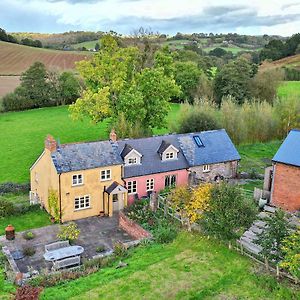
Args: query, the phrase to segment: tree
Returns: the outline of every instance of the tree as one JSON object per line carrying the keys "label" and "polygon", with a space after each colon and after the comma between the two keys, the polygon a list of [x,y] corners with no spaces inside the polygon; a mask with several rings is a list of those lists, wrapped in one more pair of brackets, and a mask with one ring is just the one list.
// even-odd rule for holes
{"label": "tree", "polygon": [[223,96],[229,95],[235,98],[239,104],[243,103],[247,99],[251,99],[250,82],[251,78],[256,74],[257,70],[256,66],[247,60],[243,58],[238,58],[238,59],[227,64],[222,68],[220,72],[216,75],[214,85],[214,91],[216,96],[216,100],[219,105],[221,104]]}
{"label": "tree", "polygon": [[61,105],[70,104],[77,100],[78,99],[80,95],[81,87],[79,80],[75,77],[73,73],[64,71],[66,72],[61,73],[61,74],[58,79],[59,87],[59,97],[60,103]]}
{"label": "tree", "polygon": [[284,239],[283,238],[281,250],[283,254],[283,258],[281,264],[280,262],[280,266],[286,269],[294,276],[299,280],[300,280],[300,226],[298,226],[297,230],[289,235]]}
{"label": "tree", "polygon": [[238,186],[223,183],[214,186],[212,189],[210,194],[209,209],[204,211],[201,220],[200,218],[200,223],[205,232],[215,235],[218,238],[225,240],[231,240],[237,238],[244,229],[249,227],[255,218],[256,214],[255,204],[246,198],[241,190]]}
{"label": "tree", "polygon": [[99,43],[97,42],[95,45],[94,49],[97,51],[99,51],[100,47]]}
{"label": "tree", "polygon": [[105,36],[101,41],[101,48],[99,52],[95,54],[91,60],[78,63],[78,69],[85,81],[86,89],[76,103],[70,106],[70,110],[74,118],[79,118],[85,115],[91,118],[93,122],[97,123],[111,116],[116,120],[122,111],[127,121],[133,124],[137,121],[146,129],[148,129],[156,126],[161,127],[165,125],[165,117],[169,110],[169,102],[171,97],[179,94],[180,89],[176,84],[173,78],[172,67],[173,60],[170,54],[167,50],[159,51],[156,55],[153,68],[141,68],[141,56],[139,51],[136,47],[119,48],[115,39],[110,36]]}
{"label": "tree", "polygon": [[288,227],[288,221],[285,213],[281,210],[277,210],[274,215],[269,218],[265,220],[266,224],[266,228],[258,235],[257,244],[261,246],[263,250],[259,253],[262,255],[269,261],[275,261],[277,264],[283,257],[282,244],[284,239],[288,236],[289,232]]}
{"label": "tree", "polygon": [[198,67],[196,63],[190,62],[176,62],[175,65],[175,78],[176,84],[180,86],[181,88],[183,99],[188,101],[192,103],[195,96],[195,93],[197,89],[202,72],[201,71]]}
{"label": "tree", "polygon": [[214,49],[210,51],[209,50],[209,55],[211,56],[222,57],[226,55],[227,53],[227,51],[219,47],[218,47]]}

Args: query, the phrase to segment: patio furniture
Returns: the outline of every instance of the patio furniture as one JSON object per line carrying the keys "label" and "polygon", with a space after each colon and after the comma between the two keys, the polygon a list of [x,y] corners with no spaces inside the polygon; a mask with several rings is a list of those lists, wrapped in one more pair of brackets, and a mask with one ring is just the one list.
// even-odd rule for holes
{"label": "patio furniture", "polygon": [[56,242],[46,245],[45,246],[45,250],[46,252],[56,250],[62,248],[68,247],[70,246],[69,241],[58,241],[60,242]]}
{"label": "patio furniture", "polygon": [[54,261],[61,260],[66,258],[78,256],[84,252],[84,248],[80,246],[67,246],[69,247],[65,247],[57,249],[50,251],[45,251],[47,252],[43,255],[46,261]]}
{"label": "patio furniture", "polygon": [[79,266],[80,264],[80,256],[74,256],[76,257],[71,257],[60,260],[54,261],[53,264],[53,268],[54,270],[58,270],[64,268],[77,265]]}

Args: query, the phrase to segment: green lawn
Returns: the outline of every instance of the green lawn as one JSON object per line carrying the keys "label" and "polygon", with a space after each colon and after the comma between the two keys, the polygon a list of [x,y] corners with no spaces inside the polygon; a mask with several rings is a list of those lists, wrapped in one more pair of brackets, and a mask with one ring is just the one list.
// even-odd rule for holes
{"label": "green lawn", "polygon": [[277,151],[280,145],[281,145],[281,141],[271,141],[273,142],[241,145],[237,147],[238,150],[242,158],[240,162],[240,166],[239,171],[249,171],[252,169],[259,173],[263,174],[266,167],[271,165],[271,160]]}
{"label": "green lawn", "polygon": [[83,42],[72,45],[70,45],[76,49],[84,47],[87,49],[94,49],[97,42],[98,44],[99,42],[99,40],[95,40],[91,41]]}
{"label": "green lawn", "polygon": [[300,100],[300,81],[285,81],[279,86],[278,91],[278,95],[279,97],[294,96],[298,97]]}
{"label": "green lawn", "polygon": [[[89,120],[79,121],[72,121],[69,116],[67,106],[56,107],[37,109],[20,112],[12,112],[0,114],[0,148],[1,157],[0,174],[0,182],[29,182],[29,168],[43,151],[45,136],[50,133],[62,143],[99,140],[108,138],[108,133],[107,131],[108,119],[96,125],[91,124]],[[179,111],[179,104],[172,104],[170,113],[168,120],[175,118]],[[155,130],[155,134],[167,133],[167,129]]]}
{"label": "green lawn", "polygon": [[282,284],[277,283],[275,279],[265,275],[257,275],[261,268],[248,259],[229,249],[222,244],[197,234],[180,233],[174,243],[167,245],[154,245],[135,249],[133,254],[126,260],[128,266],[119,270],[113,267],[103,269],[94,274],[50,288],[45,288],[40,299],[57,299],[58,295],[60,300],[67,299],[158,299],[299,299],[300,293]]}
{"label": "green lawn", "polygon": [[23,214],[21,215],[12,216],[3,218],[0,218],[0,236],[5,234],[5,229],[8,224],[12,224],[15,228],[16,232],[24,231],[26,230],[43,227],[51,224],[49,217],[49,215],[43,210],[35,210]]}

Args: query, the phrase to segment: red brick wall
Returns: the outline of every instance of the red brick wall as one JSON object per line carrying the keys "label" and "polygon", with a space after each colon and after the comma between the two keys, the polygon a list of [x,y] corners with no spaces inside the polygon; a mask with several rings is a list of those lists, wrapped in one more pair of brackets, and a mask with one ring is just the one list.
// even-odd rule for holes
{"label": "red brick wall", "polygon": [[119,226],[130,235],[134,238],[137,239],[147,238],[151,238],[152,236],[149,232],[144,229],[139,225],[127,217],[124,213],[120,212],[119,213]]}
{"label": "red brick wall", "polygon": [[272,196],[271,200],[274,205],[282,208],[289,211],[293,211],[300,210],[300,167],[296,167],[278,163],[276,163],[275,167]]}

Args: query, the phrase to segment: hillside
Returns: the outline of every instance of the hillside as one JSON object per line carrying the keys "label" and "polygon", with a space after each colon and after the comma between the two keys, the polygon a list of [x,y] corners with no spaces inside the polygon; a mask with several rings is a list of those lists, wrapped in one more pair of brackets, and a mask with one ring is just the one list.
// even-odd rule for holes
{"label": "hillside", "polygon": [[31,66],[34,62],[39,61],[44,63],[48,69],[52,69],[69,70],[75,68],[75,62],[85,59],[90,54],[88,53],[64,51],[51,50],[31,47],[15,44],[0,41],[0,75],[19,75]]}
{"label": "hillside", "polygon": [[261,65],[260,70],[264,71],[265,70],[284,67],[296,69],[300,71],[300,54],[297,54],[297,55],[286,57],[275,61],[269,62],[266,61]]}

